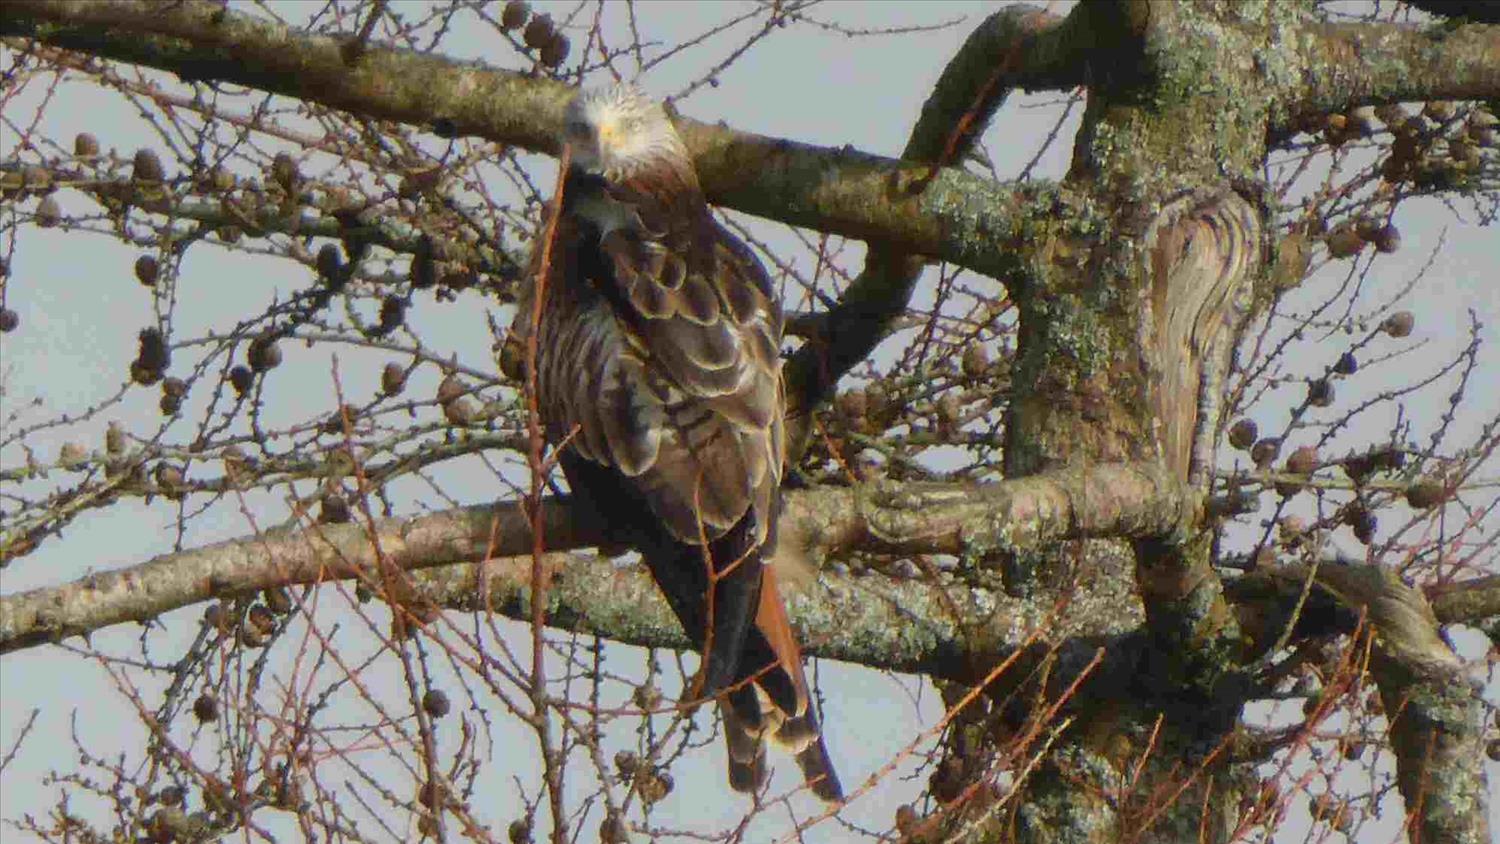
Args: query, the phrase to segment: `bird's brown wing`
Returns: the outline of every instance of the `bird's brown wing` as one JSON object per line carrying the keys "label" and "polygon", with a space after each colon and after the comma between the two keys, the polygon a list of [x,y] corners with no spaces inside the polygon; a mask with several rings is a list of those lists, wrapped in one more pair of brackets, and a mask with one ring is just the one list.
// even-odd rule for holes
{"label": "bird's brown wing", "polygon": [[[607,444],[606,453],[590,455],[637,478],[653,509],[680,540],[691,544],[716,537],[753,511],[761,541],[774,518],[773,503],[781,472],[782,404],[779,349],[782,318],[761,267],[705,214],[657,233],[648,218],[639,229],[617,229],[600,238],[599,249],[613,291],[607,291],[622,331],[618,389],[647,396],[657,407],[643,409],[620,397],[608,403],[606,412],[580,422],[586,437]],[[656,424],[648,431],[639,422],[644,419]],[[602,430],[589,432],[591,420]]]}

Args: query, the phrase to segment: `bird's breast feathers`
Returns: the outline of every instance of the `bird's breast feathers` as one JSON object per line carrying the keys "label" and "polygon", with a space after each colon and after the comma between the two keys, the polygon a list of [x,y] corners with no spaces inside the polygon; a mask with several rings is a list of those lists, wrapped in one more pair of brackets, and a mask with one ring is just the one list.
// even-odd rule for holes
{"label": "bird's breast feathers", "polygon": [[[546,282],[548,290],[538,337],[539,403],[554,443],[565,437],[582,456],[635,478],[652,507],[682,539],[694,542],[723,533],[753,508],[764,531],[781,471],[781,314],[763,270],[751,252],[713,221],[705,206],[685,209],[664,206],[653,196],[580,181],[571,200],[566,198]],[[531,311],[523,302],[513,334],[524,336]]]}

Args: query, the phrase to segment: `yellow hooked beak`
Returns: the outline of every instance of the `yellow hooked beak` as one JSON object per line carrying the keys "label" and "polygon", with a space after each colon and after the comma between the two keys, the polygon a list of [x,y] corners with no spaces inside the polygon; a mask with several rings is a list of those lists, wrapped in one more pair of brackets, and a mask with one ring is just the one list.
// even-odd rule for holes
{"label": "yellow hooked beak", "polygon": [[598,140],[601,151],[606,148],[612,147],[620,131],[617,120],[607,120],[600,123],[598,130]]}

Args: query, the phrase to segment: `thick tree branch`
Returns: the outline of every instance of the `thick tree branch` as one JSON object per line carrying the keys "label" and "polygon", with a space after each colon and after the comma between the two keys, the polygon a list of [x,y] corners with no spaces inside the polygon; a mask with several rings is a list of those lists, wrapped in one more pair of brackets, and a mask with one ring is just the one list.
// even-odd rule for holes
{"label": "thick tree branch", "polygon": [[[445,134],[478,136],[532,150],[555,154],[563,109],[572,89],[558,82],[397,49],[366,47],[351,62],[341,47],[347,40],[301,33],[275,23],[228,12],[213,4],[161,4],[139,0],[12,0],[0,12],[0,35],[28,37],[51,45],[163,69],[184,77],[245,85],[370,117],[432,127]],[[1053,207],[1053,190],[999,185],[953,168],[939,170],[844,149],[820,148],[682,119],[678,120],[710,199],[717,204],[780,221],[865,240],[879,240],[902,250],[944,259],[996,277],[1015,269],[1013,245],[1024,242],[1029,212]],[[1061,35],[1033,40],[1018,62],[1016,84],[1034,88],[1069,87],[1080,82],[1077,58]]]}
{"label": "thick tree branch", "polygon": [[1449,18],[1464,18],[1477,22],[1500,23],[1500,5],[1491,0],[1405,0],[1408,5],[1433,15]]}
{"label": "thick tree branch", "polygon": [[1500,26],[1492,24],[1416,25],[1379,23],[1309,26],[1296,42],[1301,55],[1300,77],[1289,102],[1293,112],[1330,112],[1361,105],[1405,101],[1482,99],[1500,96]]}
{"label": "thick tree branch", "polygon": [[1441,584],[1427,591],[1437,619],[1444,624],[1474,622],[1500,618],[1500,574],[1482,578]]}
{"label": "thick tree branch", "polygon": [[[1082,583],[1056,615],[1057,595],[1018,597],[952,580],[898,579],[874,573],[863,576],[825,572],[813,586],[786,594],[789,614],[806,653],[868,666],[974,683],[992,665],[1025,644],[1029,635],[1045,625],[1052,643],[1074,636],[1097,643],[1130,633],[1140,625],[1139,608],[1131,593],[1126,562],[1120,558],[1118,568]],[[589,555],[549,555],[548,624],[552,627],[600,635],[622,644],[679,649],[693,648],[647,572],[639,567],[623,568]],[[487,610],[521,622],[528,619],[530,560],[512,557],[483,564],[453,565],[421,572],[414,578],[422,599],[436,606],[468,612]]]}
{"label": "thick tree branch", "polygon": [[[362,576],[378,579],[378,561],[409,571],[464,561],[527,555],[532,536],[519,506],[508,504],[465,508],[411,519],[380,520],[370,532],[360,525],[319,525],[303,531],[268,533],[153,559],[138,566],[90,576],[66,585],[0,597],[0,653],[97,630],[116,623],[148,620],[180,608],[219,597],[277,586]],[[857,550],[899,554],[933,553],[963,555],[979,566],[992,553],[1007,549],[1024,549],[1072,538],[1171,535],[1190,525],[1192,495],[1164,471],[1153,467],[1119,465],[1067,471],[990,485],[910,484],[788,493],[785,534],[798,537],[812,554],[839,556]],[[597,526],[582,522],[554,499],[542,508],[544,534],[552,551],[595,545],[601,539]]]}

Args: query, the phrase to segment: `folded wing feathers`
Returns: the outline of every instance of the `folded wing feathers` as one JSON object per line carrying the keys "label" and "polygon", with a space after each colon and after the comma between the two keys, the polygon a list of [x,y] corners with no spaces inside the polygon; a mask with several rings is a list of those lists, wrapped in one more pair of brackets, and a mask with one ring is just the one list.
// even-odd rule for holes
{"label": "folded wing feathers", "polygon": [[[752,506],[764,515],[780,474],[779,315],[758,264],[747,263],[745,254],[722,229],[704,217],[702,230],[647,232],[644,228],[612,231],[599,241],[615,286],[630,312],[615,322],[615,342],[631,352],[576,397],[598,404],[591,415],[582,404],[569,410],[604,429],[607,452],[596,450],[597,435],[588,437],[589,457],[641,478],[654,507],[682,540],[697,543],[700,517],[711,537],[733,525]],[[610,401],[615,394],[650,407]],[[683,490],[697,490],[697,512]]]}

